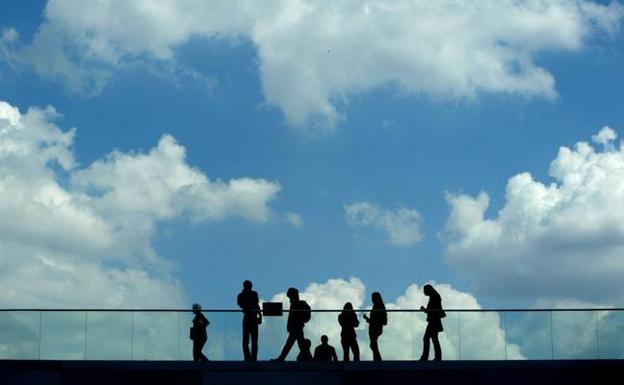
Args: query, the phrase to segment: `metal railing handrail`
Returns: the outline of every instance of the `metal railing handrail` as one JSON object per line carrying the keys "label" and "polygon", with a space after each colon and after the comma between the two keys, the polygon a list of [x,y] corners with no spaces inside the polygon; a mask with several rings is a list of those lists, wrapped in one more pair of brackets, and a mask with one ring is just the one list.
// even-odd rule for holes
{"label": "metal railing handrail", "polygon": [[[0,312],[99,312],[192,312],[192,309],[150,308],[143,309],[139,308],[132,309],[128,308],[114,309],[116,308],[0,308]],[[624,308],[615,307],[611,308],[606,308],[601,308],[496,308],[474,309],[460,309],[456,308],[444,309],[445,312],[572,312],[595,311],[624,311]],[[205,313],[241,313],[242,309],[201,309]],[[399,313],[404,312],[424,312],[420,309],[386,309],[387,312],[395,312]],[[344,309],[311,309],[311,312],[323,313],[326,312],[342,312]],[[372,309],[354,309],[355,312],[363,312],[378,311]],[[286,308],[282,311],[286,313],[291,311],[295,312],[302,311],[297,309],[291,310]]]}

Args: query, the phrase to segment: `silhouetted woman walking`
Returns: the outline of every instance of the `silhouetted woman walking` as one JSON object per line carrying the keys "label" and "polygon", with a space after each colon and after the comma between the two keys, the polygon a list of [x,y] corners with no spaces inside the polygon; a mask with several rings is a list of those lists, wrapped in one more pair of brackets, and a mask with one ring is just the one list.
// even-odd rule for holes
{"label": "silhouetted woman walking", "polygon": [[341,333],[341,342],[343,350],[343,361],[349,361],[349,353],[351,349],[353,353],[353,361],[360,361],[359,350],[355,328],[359,325],[359,321],[351,303],[347,302],[344,306],[342,311],[338,317],[338,321],[342,328]]}
{"label": "silhouetted woman walking", "polygon": [[426,308],[421,305],[421,309],[427,314],[427,325],[423,339],[423,350],[420,359],[422,361],[428,360],[430,345],[429,339],[433,342],[434,350],[434,360],[439,362],[442,358],[442,353],[438,337],[438,333],[443,331],[441,319],[445,317],[446,315],[442,308],[441,296],[431,285],[427,284],[423,286],[423,291],[426,296],[429,296],[429,300]]}
{"label": "silhouetted woman walking", "polygon": [[379,350],[378,343],[378,339],[381,335],[383,331],[383,326],[387,325],[387,313],[381,296],[379,292],[373,292],[371,297],[373,304],[372,310],[370,314],[370,318],[365,314],[363,317],[369,325],[369,331],[370,347],[372,351],[374,361],[381,361],[382,359]]}
{"label": "silhouetted woman walking", "polygon": [[193,326],[190,329],[190,338],[193,342],[193,360],[200,362],[208,361],[208,358],[201,352],[207,340],[207,335],[206,328],[210,323],[206,317],[202,314],[201,309],[201,305],[197,304],[193,304],[192,309],[195,316],[192,321]]}

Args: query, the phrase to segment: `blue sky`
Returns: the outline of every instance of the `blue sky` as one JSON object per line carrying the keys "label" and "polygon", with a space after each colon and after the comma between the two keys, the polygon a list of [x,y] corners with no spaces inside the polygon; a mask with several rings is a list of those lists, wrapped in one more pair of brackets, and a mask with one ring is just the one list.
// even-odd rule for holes
{"label": "blue sky", "polygon": [[[265,202],[271,213],[252,221],[237,208],[220,216],[193,220],[194,202],[172,215],[149,219],[154,231],[141,238],[168,266],[164,268],[143,258],[120,256],[112,261],[101,256],[93,257],[105,276],[107,268],[144,270],[157,285],[159,279],[174,280],[182,295],[162,302],[170,306],[198,300],[207,307],[230,308],[243,280],[250,278],[265,299],[292,286],[303,288],[333,278],[361,278],[368,291],[380,290],[390,300],[402,295],[410,284],[435,280],[476,296],[482,306],[532,306],[540,304],[583,303],[595,305],[621,305],[621,294],[560,293],[567,286],[589,287],[612,281],[606,276],[577,273],[598,253],[606,265],[624,270],[620,252],[624,246],[624,233],[596,235],[605,228],[624,224],[624,212],[618,212],[619,188],[604,192],[601,205],[583,206],[581,198],[559,205],[567,209],[598,213],[587,230],[577,237],[584,252],[573,260],[553,257],[551,266],[578,272],[563,275],[559,283],[534,271],[542,269],[533,258],[550,258],[555,237],[543,234],[560,233],[557,214],[544,209],[545,233],[532,239],[530,228],[521,253],[502,240],[450,249],[480,234],[448,227],[453,211],[452,196],[476,197],[482,191],[489,195],[488,219],[497,219],[499,210],[511,206],[505,194],[508,179],[526,171],[545,186],[555,181],[548,170],[562,145],[574,149],[575,142],[588,141],[605,126],[618,133],[624,126],[621,91],[624,85],[624,45],[621,32],[622,5],[587,2],[554,2],[563,12],[550,18],[545,9],[528,9],[556,30],[571,29],[557,38],[518,17],[518,25],[496,37],[509,40],[493,47],[492,39],[456,41],[444,31],[399,30],[405,37],[374,42],[359,55],[360,46],[348,40],[357,34],[357,25],[345,24],[334,36],[323,35],[322,22],[284,33],[295,41],[265,38],[266,31],[248,33],[242,26],[215,24],[207,33],[200,24],[167,35],[171,20],[145,19],[164,36],[138,36],[136,30],[109,29],[76,21],[82,12],[113,19],[124,9],[87,9],[63,14],[76,3],[52,1],[44,17],[45,2],[4,1],[0,6],[0,27],[4,32],[0,54],[0,99],[25,114],[30,106],[53,106],[62,116],[50,120],[63,131],[77,128],[71,149],[77,164],[71,169],[57,172],[56,183],[79,199],[71,174],[105,158],[113,150],[132,156],[151,151],[167,133],[186,149],[186,164],[214,181],[247,178],[278,183],[281,189]],[[440,32],[452,54],[432,67],[454,64],[443,76],[420,61],[429,51],[417,51]],[[32,298],[10,299],[4,305],[36,304],[40,306],[98,304],[99,298],[88,297],[55,301],[33,289]],[[414,226],[403,244],[394,243],[383,222],[403,207],[420,218],[393,224],[400,228]],[[517,261],[510,265],[509,290],[499,290],[500,283],[488,281],[496,253],[509,254]],[[96,81],[93,68],[107,72],[100,89],[69,89],[78,67],[88,72],[80,81]],[[364,202],[379,210],[369,221],[348,220],[346,206]],[[417,24],[455,19],[456,9],[421,12]],[[306,49],[314,50],[317,35],[328,55],[341,55],[340,49],[354,48],[338,60],[307,56]],[[488,62],[470,62],[479,54],[512,68],[504,75],[489,72]],[[353,2],[347,8],[318,10],[351,20],[363,3]],[[64,76],[54,72],[51,56],[59,54],[75,65]],[[414,59],[378,48],[413,38],[414,43],[400,47]],[[229,9],[198,9],[223,19],[238,12],[236,4]],[[280,26],[261,11],[255,9],[256,25]],[[622,176],[606,172],[604,186],[623,186]],[[115,303],[139,307],[144,296],[128,294],[128,298]],[[317,74],[319,95],[298,71]],[[272,49],[288,57],[288,64],[272,65]],[[22,238],[4,237],[13,248],[38,234],[28,234]],[[524,208],[506,223],[518,223],[529,217]],[[334,79],[334,74],[356,72],[369,67],[371,72]],[[36,45],[37,35],[64,44]],[[503,3],[494,11],[504,15],[516,6]],[[473,4],[473,12],[482,12],[485,20],[493,16]],[[393,61],[408,60],[405,68],[395,69]],[[286,219],[289,214],[301,219],[298,227]],[[2,264],[10,265],[14,256],[7,251]],[[59,250],[40,249],[54,259]],[[612,152],[619,154],[619,139],[614,139]],[[79,260],[82,252],[74,250],[70,260]],[[506,43],[510,51],[496,56]],[[581,225],[568,220],[571,231]],[[612,293],[622,284],[608,284]],[[318,16],[312,10],[305,23]],[[301,32],[309,41],[296,41]],[[555,83],[542,80],[546,72]],[[483,250],[495,250],[480,259]],[[525,279],[534,276],[544,284]],[[600,154],[599,142],[592,144]],[[335,111],[322,110],[329,104]]]}

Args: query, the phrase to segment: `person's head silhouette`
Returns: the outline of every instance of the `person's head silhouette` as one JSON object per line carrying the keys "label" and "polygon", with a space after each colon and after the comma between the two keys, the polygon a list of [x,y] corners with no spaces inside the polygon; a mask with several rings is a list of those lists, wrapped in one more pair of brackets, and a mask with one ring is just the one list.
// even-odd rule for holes
{"label": "person's head silhouette", "polygon": [[328,343],[328,339],[327,335],[322,335],[321,338],[321,342],[323,345],[327,345]]}
{"label": "person's head silhouette", "polygon": [[347,302],[343,307],[343,310],[353,310],[353,306],[351,302]]}
{"label": "person's head silhouette", "polygon": [[252,289],[252,282],[249,280],[245,280],[243,283],[243,289],[249,291]]}
{"label": "person's head silhouette", "polygon": [[202,307],[201,306],[200,304],[196,303],[192,305],[192,309],[193,313],[194,313],[198,314],[197,313],[201,312]]}
{"label": "person's head silhouette", "polygon": [[427,284],[423,286],[423,291],[424,295],[432,297],[440,297],[440,294],[434,289],[432,285],[428,284]]}
{"label": "person's head silhouette", "polygon": [[373,304],[373,305],[382,306],[383,304],[383,300],[380,293],[378,292],[373,292],[371,296],[371,297]]}
{"label": "person's head silhouette", "polygon": [[292,287],[287,290],[287,296],[290,300],[292,302],[298,301],[299,299],[299,293],[297,289]]}
{"label": "person's head silhouette", "polygon": [[310,349],[312,344],[310,339],[307,339],[307,338],[303,340],[303,348],[307,350],[309,350]]}

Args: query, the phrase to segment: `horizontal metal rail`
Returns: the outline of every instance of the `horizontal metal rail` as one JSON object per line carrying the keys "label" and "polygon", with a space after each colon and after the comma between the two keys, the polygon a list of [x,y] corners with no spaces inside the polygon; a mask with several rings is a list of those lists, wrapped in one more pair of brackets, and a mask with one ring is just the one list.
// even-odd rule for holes
{"label": "horizontal metal rail", "polygon": [[[3,308],[0,312],[192,312],[192,309],[129,309],[95,308]],[[616,308],[521,308],[475,309],[444,309],[445,312],[579,312],[602,311],[623,311],[624,308]],[[242,309],[201,309],[205,313],[241,313]],[[420,309],[386,309],[387,312],[424,312]],[[320,313],[327,312],[342,312],[344,309],[311,309],[311,312],[316,312]],[[371,309],[354,309],[355,312],[363,312],[380,311]],[[295,309],[291,310],[283,308],[283,312],[292,312],[305,311]],[[440,310],[430,310],[434,312]]]}

